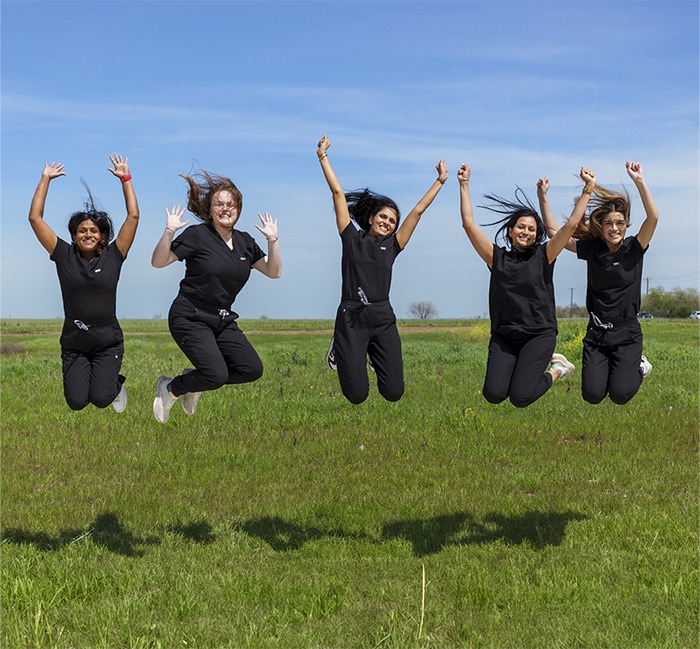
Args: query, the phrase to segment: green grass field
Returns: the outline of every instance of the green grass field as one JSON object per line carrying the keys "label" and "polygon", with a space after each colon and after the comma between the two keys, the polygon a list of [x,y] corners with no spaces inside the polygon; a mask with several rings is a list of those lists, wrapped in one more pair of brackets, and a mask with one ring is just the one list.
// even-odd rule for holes
{"label": "green grass field", "polygon": [[[205,394],[193,419],[176,405],[168,425],[157,424],[151,411],[157,375],[178,373],[187,363],[160,320],[124,321],[129,406],[125,414],[91,408],[72,413],[63,401],[58,341],[60,321],[2,321],[2,648],[363,648],[484,647],[502,649],[692,648],[698,646],[698,526],[699,330],[697,321],[644,321],[645,350],[655,368],[631,404],[590,406],[581,399],[579,370],[526,410],[488,404],[481,395],[488,336],[487,321],[437,321],[402,330],[407,393],[396,405],[383,401],[374,387],[367,402],[357,407],[346,402],[324,360],[332,323],[325,321],[241,321],[267,368],[261,381]],[[579,367],[584,321],[562,321],[559,348]]]}

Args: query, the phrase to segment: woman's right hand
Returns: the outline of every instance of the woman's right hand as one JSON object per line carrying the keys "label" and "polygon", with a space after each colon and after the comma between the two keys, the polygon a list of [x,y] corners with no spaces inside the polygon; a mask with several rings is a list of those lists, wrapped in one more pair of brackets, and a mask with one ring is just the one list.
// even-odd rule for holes
{"label": "woman's right hand", "polygon": [[330,142],[327,136],[324,134],[318,143],[317,148],[317,153],[319,160],[326,155],[327,151],[330,146]]}
{"label": "woman's right hand", "polygon": [[185,208],[183,208],[179,205],[173,206],[170,210],[166,208],[167,221],[166,222],[166,230],[169,230],[174,233],[178,230],[184,227],[189,223],[189,219],[183,222],[182,219],[185,213]]}
{"label": "woman's right hand", "polygon": [[580,172],[580,178],[584,182],[586,190],[592,191],[596,183],[595,174],[593,171],[582,166]]}
{"label": "woman's right hand", "polygon": [[537,194],[540,199],[545,197],[550,186],[550,180],[546,176],[537,180]]}
{"label": "woman's right hand", "polygon": [[54,162],[52,162],[49,166],[49,162],[45,162],[45,166],[41,176],[50,180],[54,178],[61,176],[65,176],[66,174],[63,170],[65,164]]}
{"label": "woman's right hand", "polygon": [[457,175],[458,180],[460,184],[469,182],[470,178],[471,171],[470,166],[466,164],[462,164],[459,169]]}

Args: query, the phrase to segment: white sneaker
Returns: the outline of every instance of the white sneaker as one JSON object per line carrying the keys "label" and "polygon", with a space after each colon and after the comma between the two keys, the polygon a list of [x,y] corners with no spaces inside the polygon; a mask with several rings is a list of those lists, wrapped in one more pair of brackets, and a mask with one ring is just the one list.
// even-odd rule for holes
{"label": "white sneaker", "polygon": [[157,395],[154,401],[153,406],[154,415],[157,421],[164,424],[168,422],[172,407],[178,398],[172,395],[167,387],[172,380],[166,376],[160,376],[157,381],[156,385]]}
{"label": "white sneaker", "polygon": [[330,343],[326,357],[326,363],[329,369],[333,371],[337,371],[337,364],[335,360],[334,351],[334,337],[332,337]]}
{"label": "white sneaker", "polygon": [[123,384],[121,384],[119,393],[111,405],[116,412],[119,413],[123,412],[127,408],[128,399],[126,391]]}
{"label": "white sneaker", "polygon": [[[198,402],[203,392],[190,392],[182,395],[182,407],[185,413],[190,416],[194,415],[196,412]],[[183,374],[193,371],[193,368],[184,368]]]}
{"label": "white sneaker", "polygon": [[645,355],[641,356],[640,368],[642,371],[643,378],[647,376],[651,373],[653,365],[650,363]]}
{"label": "white sneaker", "polygon": [[559,379],[562,379],[574,372],[575,366],[563,355],[555,352],[552,356],[550,363],[550,370],[559,370],[560,374]]}

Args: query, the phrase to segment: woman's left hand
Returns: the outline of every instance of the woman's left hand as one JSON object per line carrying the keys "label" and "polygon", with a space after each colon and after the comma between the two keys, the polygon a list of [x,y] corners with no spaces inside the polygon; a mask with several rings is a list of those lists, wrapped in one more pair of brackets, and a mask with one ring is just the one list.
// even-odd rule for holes
{"label": "woman's left hand", "polygon": [[582,166],[580,170],[580,177],[584,184],[587,189],[591,190],[595,187],[596,181],[595,177],[595,173],[591,170]]}
{"label": "woman's left hand", "polygon": [[265,212],[264,216],[259,212],[258,215],[262,224],[262,227],[256,224],[255,226],[266,238],[269,243],[277,241],[278,237],[277,219],[273,219],[269,213]]}
{"label": "woman's left hand", "polygon": [[643,182],[643,172],[641,163],[635,162],[626,161],[626,166],[627,172],[631,179],[636,183]]}
{"label": "woman's left hand", "polygon": [[446,163],[444,159],[443,159],[436,165],[436,169],[438,173],[438,181],[444,184],[448,177],[448,169]]}
{"label": "woman's left hand", "polygon": [[537,180],[537,194],[540,199],[545,197],[550,186],[550,180],[546,176]]}
{"label": "woman's left hand", "polygon": [[123,157],[119,154],[109,155],[111,161],[113,165],[113,168],[108,168],[108,170],[115,176],[121,179],[126,176],[130,175],[128,165],[128,157]]}

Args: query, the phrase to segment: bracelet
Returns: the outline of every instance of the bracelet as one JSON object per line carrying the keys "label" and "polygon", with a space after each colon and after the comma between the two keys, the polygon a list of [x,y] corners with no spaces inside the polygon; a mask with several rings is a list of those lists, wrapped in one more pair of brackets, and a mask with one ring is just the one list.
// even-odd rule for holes
{"label": "bracelet", "polygon": [[132,178],[133,177],[129,174],[120,178],[121,183],[123,184],[131,180]]}
{"label": "bracelet", "polygon": [[278,241],[278,236],[277,238],[271,239],[267,239],[268,244],[269,243],[273,243]]}
{"label": "bracelet", "polygon": [[328,156],[327,152],[318,158],[319,162],[321,162],[324,158],[328,157]]}
{"label": "bracelet", "polygon": [[176,230],[168,227],[166,226],[165,230],[170,232],[174,234],[176,233]]}
{"label": "bracelet", "polygon": [[581,192],[590,195],[594,194],[593,193],[593,188],[590,188],[589,190],[588,186],[585,186]]}

